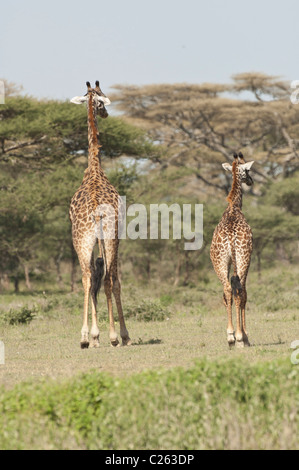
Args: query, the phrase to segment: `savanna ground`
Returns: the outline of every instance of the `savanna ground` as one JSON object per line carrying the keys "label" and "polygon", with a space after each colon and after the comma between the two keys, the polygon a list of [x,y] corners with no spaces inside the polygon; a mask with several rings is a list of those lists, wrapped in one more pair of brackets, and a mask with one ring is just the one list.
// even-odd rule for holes
{"label": "savanna ground", "polygon": [[100,349],[80,350],[83,295],[79,287],[77,293],[57,292],[55,284],[42,286],[33,295],[21,289],[19,294],[1,294],[0,339],[5,343],[5,364],[0,366],[0,410],[0,448],[95,449],[251,449],[256,448],[267,449],[298,448],[299,366],[291,363],[291,342],[299,340],[298,285],[299,268],[292,266],[278,266],[268,271],[264,270],[260,281],[254,271],[250,272],[248,283],[248,302],[247,325],[251,348],[229,350],[226,340],[226,315],[222,300],[221,285],[212,271],[207,272],[194,287],[173,287],[163,283],[136,286],[133,282],[123,282],[123,301],[128,330],[133,344],[129,347],[112,348],[109,343],[107,311],[104,293],[100,291],[99,304]]}

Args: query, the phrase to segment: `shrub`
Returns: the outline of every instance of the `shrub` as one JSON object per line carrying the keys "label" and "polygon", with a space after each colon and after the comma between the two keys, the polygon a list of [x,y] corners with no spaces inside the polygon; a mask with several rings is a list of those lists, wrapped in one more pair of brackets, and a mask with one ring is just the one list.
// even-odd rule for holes
{"label": "shrub", "polygon": [[293,365],[282,360],[271,364],[251,364],[238,358],[228,361],[219,360],[212,362],[203,358],[188,369],[176,368],[169,370],[148,371],[121,378],[93,371],[64,382],[22,383],[8,391],[0,388],[0,429],[4,430],[0,435],[0,449],[60,449],[69,448],[121,450],[181,449],[298,449],[298,417],[299,397],[297,392],[299,376]]}
{"label": "shrub", "polygon": [[13,308],[12,308],[6,312],[2,312],[2,313],[0,317],[3,323],[7,323],[11,325],[20,324],[26,324],[32,321],[32,319],[36,316],[37,312],[37,308],[36,306],[30,307],[27,306],[23,306],[17,309]]}
{"label": "shrub", "polygon": [[125,307],[124,314],[126,318],[133,318],[139,321],[143,321],[147,322],[152,321],[163,321],[169,318],[170,313],[168,309],[162,306],[160,301],[143,300],[136,304],[127,306]]}

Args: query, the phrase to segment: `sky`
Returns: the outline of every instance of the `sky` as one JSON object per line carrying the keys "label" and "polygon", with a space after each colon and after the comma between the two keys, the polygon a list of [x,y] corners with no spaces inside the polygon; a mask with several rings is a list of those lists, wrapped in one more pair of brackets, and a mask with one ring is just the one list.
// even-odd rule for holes
{"label": "sky", "polygon": [[230,83],[232,74],[255,71],[279,76],[288,81],[299,80],[298,60],[299,50],[299,0],[293,0],[123,0],[50,0],[9,0],[0,6],[0,77],[24,86],[24,93],[40,98],[65,100],[77,95],[82,95],[86,92],[85,82],[99,80],[104,93],[109,96],[114,84],[130,84],[139,85],[155,83]]}

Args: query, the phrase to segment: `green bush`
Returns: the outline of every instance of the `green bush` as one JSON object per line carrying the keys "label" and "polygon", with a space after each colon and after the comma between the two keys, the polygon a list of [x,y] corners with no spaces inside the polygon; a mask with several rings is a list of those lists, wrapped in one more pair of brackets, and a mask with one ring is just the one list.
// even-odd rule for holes
{"label": "green bush", "polygon": [[0,318],[4,324],[5,323],[12,325],[19,324],[26,324],[30,322],[36,317],[37,311],[37,307],[35,306],[31,307],[27,306],[23,306],[17,309],[13,308],[10,309],[6,312],[2,312],[0,316]]}
{"label": "green bush", "polygon": [[298,449],[299,413],[299,376],[295,366],[288,361],[253,365],[239,358],[231,361],[210,361],[202,359],[189,369],[175,368],[170,370],[148,371],[123,378],[118,378],[94,371],[80,376],[63,383],[20,384],[10,391],[0,391],[0,449],[46,448],[61,449],[69,448],[126,450],[139,449]]}
{"label": "green bush", "polygon": [[160,301],[142,300],[142,301],[133,305],[129,305],[124,308],[124,314],[126,318],[133,318],[139,321],[143,321],[147,322],[154,321],[163,321],[169,318],[170,314],[168,309],[162,305]]}

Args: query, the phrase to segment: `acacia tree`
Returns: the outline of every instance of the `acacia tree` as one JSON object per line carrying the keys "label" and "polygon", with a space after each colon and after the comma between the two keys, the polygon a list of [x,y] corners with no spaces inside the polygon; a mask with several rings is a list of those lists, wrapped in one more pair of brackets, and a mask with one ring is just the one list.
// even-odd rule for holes
{"label": "acacia tree", "polygon": [[277,252],[280,245],[289,242],[293,242],[298,238],[299,228],[299,216],[292,216],[278,207],[260,204],[258,207],[252,208],[249,207],[247,211],[247,217],[253,232],[253,254],[255,258],[256,256],[258,276],[261,277],[262,267],[262,257],[266,248],[268,248],[269,252],[271,253],[269,257],[270,262],[277,258]]}
{"label": "acacia tree", "polygon": [[[208,202],[204,209],[204,244],[199,262],[199,252],[183,253],[182,240],[141,240],[137,243],[129,240],[120,245],[125,259],[130,259],[136,274],[149,279],[152,273],[161,278],[171,279],[174,284],[187,283],[207,260],[206,250],[214,228],[225,207],[225,196],[231,187],[231,176],[222,170],[221,163],[230,160],[235,150],[243,150],[246,157],[254,160],[254,198],[245,198],[255,237],[255,252],[260,258],[277,243],[292,243],[296,234],[296,220],[291,216],[297,214],[296,197],[296,183],[290,183],[296,178],[298,167],[298,108],[288,100],[288,85],[279,79],[261,74],[241,74],[234,77],[231,85],[211,84],[150,85],[139,87],[117,85],[113,100],[126,117],[101,121],[100,132],[104,165],[109,169],[109,163],[114,162],[108,176],[121,194],[127,194],[127,203],[136,202],[146,204],[168,202]],[[84,108],[54,101],[40,101],[30,98],[16,96],[12,95],[0,109],[0,270],[11,275],[17,282],[21,269],[30,282],[29,273],[37,267],[41,270],[49,271],[50,260],[56,269],[58,283],[61,282],[60,266],[62,261],[76,260],[72,253],[68,210],[71,197],[81,181],[87,162],[86,113]],[[277,197],[271,201],[260,197],[270,181],[283,181],[276,188]],[[148,159],[148,166],[114,165],[122,155],[131,156],[130,163],[135,159]],[[278,206],[274,217],[268,217],[273,206]],[[252,203],[260,209],[258,214]],[[284,206],[288,214],[282,214]]]}
{"label": "acacia tree", "polygon": [[[176,196],[184,194],[190,199],[197,194],[200,202],[205,202],[204,217],[205,243],[209,243],[213,229],[218,222],[220,207],[226,208],[223,196],[228,194],[231,184],[231,175],[222,171],[221,163],[232,159],[233,152],[242,149],[247,159],[256,160],[252,170],[255,183],[250,192],[255,198],[246,198],[246,209],[254,234],[254,249],[259,275],[261,271],[262,258],[268,250],[278,255],[279,247],[288,245],[294,241],[298,235],[298,220],[290,214],[297,215],[297,191],[294,179],[298,173],[299,165],[298,155],[299,131],[299,107],[290,102],[290,85],[279,78],[259,73],[245,73],[233,76],[231,85],[215,84],[202,84],[194,85],[186,84],[134,86],[116,85],[114,98],[120,111],[125,111],[128,120],[146,129],[153,140],[163,145],[166,152],[155,160],[160,164],[156,169],[161,182],[161,175],[159,168],[169,173],[174,166],[178,171],[176,183],[172,183],[176,190]],[[175,283],[181,282],[179,274],[185,261],[178,243],[175,249],[177,264],[174,270],[176,272]],[[270,183],[277,181],[275,189],[267,191],[267,197],[261,197]],[[196,254],[190,254],[190,260],[196,259]],[[283,213],[285,207],[291,214]],[[272,194],[271,201],[268,194]]]}
{"label": "acacia tree", "polygon": [[[82,181],[83,173],[87,163],[88,143],[87,139],[86,110],[66,102],[48,101],[39,101],[29,97],[13,96],[7,98],[5,104],[0,107],[0,256],[0,268],[3,273],[8,273],[17,280],[22,269],[25,274],[27,287],[31,288],[29,274],[36,266],[45,271],[49,270],[49,261],[54,260],[58,278],[62,259],[72,259],[71,242],[68,215],[68,210],[71,197]],[[156,151],[143,131],[125,122],[121,118],[112,118],[101,122],[100,137],[104,162],[126,155],[140,157]]]}
{"label": "acacia tree", "polygon": [[[233,76],[233,83],[229,85],[213,84],[202,84],[196,85],[186,84],[134,86],[116,85],[113,98],[120,110],[125,112],[129,120],[145,128],[153,140],[162,144],[167,149],[163,159],[158,159],[162,166],[175,165],[189,167],[206,187],[227,192],[230,182],[228,175],[223,175],[219,163],[231,160],[235,150],[243,150],[248,159],[252,157],[257,161],[254,170],[257,181],[266,182],[269,177],[276,178],[280,175],[286,176],[297,170],[299,166],[298,153],[299,107],[291,104],[289,85],[278,78],[258,73],[246,73]],[[241,99],[245,91],[245,98]]]}

